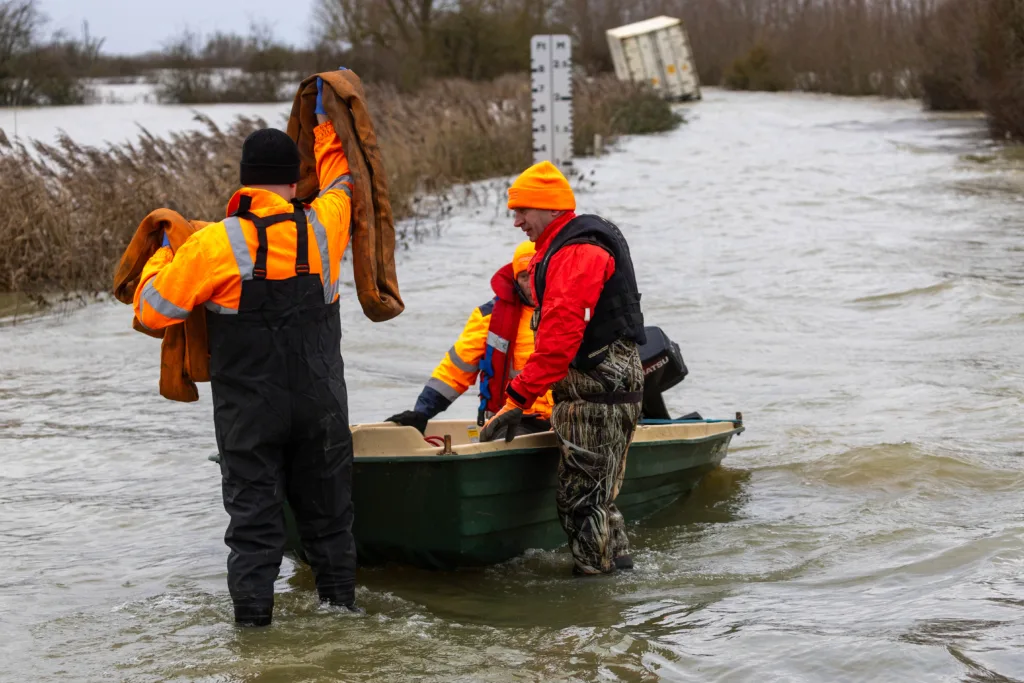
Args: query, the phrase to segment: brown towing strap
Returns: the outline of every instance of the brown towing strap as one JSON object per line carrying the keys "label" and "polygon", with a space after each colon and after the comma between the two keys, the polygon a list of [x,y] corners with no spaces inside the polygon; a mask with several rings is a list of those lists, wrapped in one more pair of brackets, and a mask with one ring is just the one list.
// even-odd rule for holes
{"label": "brown towing strap", "polygon": [[353,181],[352,206],[352,256],[357,295],[365,315],[374,322],[386,321],[399,315],[404,309],[399,290],[394,258],[395,242],[394,218],[389,198],[387,178],[361,81],[353,71],[345,70],[320,73],[303,80],[294,99],[287,132],[298,145],[301,159],[301,175],[297,191],[298,197],[309,201],[320,192],[314,152],[314,128],[318,125],[316,116],[317,76],[323,80],[323,106],[340,140],[349,163]]}

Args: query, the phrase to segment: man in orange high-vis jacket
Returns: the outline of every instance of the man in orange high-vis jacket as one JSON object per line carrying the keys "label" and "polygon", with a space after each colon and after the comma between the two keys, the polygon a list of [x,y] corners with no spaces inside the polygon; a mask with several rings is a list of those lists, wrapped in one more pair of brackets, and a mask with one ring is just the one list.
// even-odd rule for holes
{"label": "man in orange high-vis jacket", "polygon": [[[478,421],[481,425],[504,406],[507,398],[505,390],[509,381],[520,373],[534,349],[534,334],[530,324],[535,307],[530,288],[528,266],[535,252],[534,243],[526,241],[517,246],[511,262],[497,271],[490,282],[495,297],[474,310],[456,342],[445,355],[422,390],[413,409],[390,417],[387,421],[415,427],[423,434],[429,420],[445,410],[479,378],[481,400],[478,412]],[[550,391],[537,397],[525,412],[524,418],[512,434],[500,434],[510,440],[515,435],[549,431],[552,405]]]}
{"label": "man in orange high-vis jacket", "polygon": [[338,298],[340,262],[349,240],[351,183],[348,162],[333,127],[320,107],[314,136],[320,195],[307,206],[294,199],[301,166],[297,145],[282,131],[265,129],[254,132],[243,143],[240,170],[241,187],[229,201],[226,219],[197,231],[173,254],[168,246],[157,251],[145,267],[135,297],[135,315],[143,325],[154,330],[182,322],[197,305],[207,309],[215,429],[221,460],[223,503],[231,519],[224,539],[229,547],[228,582],[237,624],[261,626],[271,624],[276,581],[286,540],[283,506],[286,499],[293,510],[321,600],[358,612],[354,604],[356,553],[352,530],[352,442],[340,345],[341,336]]}

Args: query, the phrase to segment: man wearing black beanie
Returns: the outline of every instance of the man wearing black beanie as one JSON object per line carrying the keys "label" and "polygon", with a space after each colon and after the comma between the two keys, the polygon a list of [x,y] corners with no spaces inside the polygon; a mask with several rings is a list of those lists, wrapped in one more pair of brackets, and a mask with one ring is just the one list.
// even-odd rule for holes
{"label": "man wearing black beanie", "polygon": [[294,197],[294,187],[299,179],[300,156],[296,144],[286,133],[277,129],[269,128],[255,131],[248,136],[243,143],[240,167],[240,180],[242,185],[254,187],[265,186],[292,186],[291,193]]}
{"label": "man wearing black beanie", "polygon": [[197,231],[174,254],[168,245],[157,251],[144,268],[135,297],[135,315],[144,326],[154,330],[182,322],[197,305],[207,309],[215,429],[221,460],[223,503],[231,519],[224,539],[229,547],[228,584],[238,625],[262,626],[272,623],[275,587],[286,539],[283,506],[286,499],[293,511],[321,600],[355,612],[355,547],[352,532],[352,444],[340,346],[339,267],[350,236],[351,178],[342,145],[322,107],[322,86],[319,82],[314,152],[320,193],[308,206],[294,199],[301,169],[298,147],[286,133],[275,129],[257,130],[243,142],[240,166],[241,187],[229,201],[226,219]]}

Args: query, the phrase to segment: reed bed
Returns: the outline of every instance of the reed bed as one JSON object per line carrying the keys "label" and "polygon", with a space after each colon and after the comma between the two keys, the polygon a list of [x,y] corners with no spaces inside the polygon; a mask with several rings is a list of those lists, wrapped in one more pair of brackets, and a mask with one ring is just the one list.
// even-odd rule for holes
{"label": "reed bed", "polygon": [[[267,124],[259,119],[241,118],[224,130],[203,117],[203,129],[158,137],[144,131],[134,143],[89,147],[62,135],[55,144],[9,140],[0,130],[0,190],[7,199],[0,217],[0,291],[38,293],[109,290],[113,269],[140,220],[154,208],[169,207],[187,217],[217,220],[238,183],[237,163],[242,142],[248,133]],[[412,217],[425,203],[416,198],[444,192],[456,184],[514,174],[531,163],[529,80],[520,74],[482,83],[447,81],[433,83],[414,94],[405,94],[387,86],[366,87],[388,174],[394,207],[399,218]],[[671,129],[681,121],[666,103],[644,89],[620,83],[609,75],[576,83],[576,150],[587,154],[594,132],[612,140],[615,135]]]}

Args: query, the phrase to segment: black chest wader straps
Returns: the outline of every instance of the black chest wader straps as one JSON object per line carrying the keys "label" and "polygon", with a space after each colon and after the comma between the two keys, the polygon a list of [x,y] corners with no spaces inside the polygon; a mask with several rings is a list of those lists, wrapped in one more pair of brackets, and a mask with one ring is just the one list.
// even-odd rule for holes
{"label": "black chest wader straps", "polygon": [[580,398],[587,402],[608,405],[613,405],[641,403],[643,399],[643,391],[636,391],[632,392],[601,392],[580,394]]}
{"label": "black chest wader straps", "polygon": [[266,280],[266,262],[268,250],[268,241],[267,228],[282,222],[294,221],[296,229],[296,254],[295,269],[296,275],[306,275],[310,274],[308,254],[308,224],[306,214],[302,203],[296,199],[291,201],[293,212],[277,214],[265,217],[259,217],[251,212],[252,198],[246,195],[242,195],[239,202],[239,207],[232,215],[252,222],[257,231],[258,244],[256,257],[253,270],[253,280]]}

